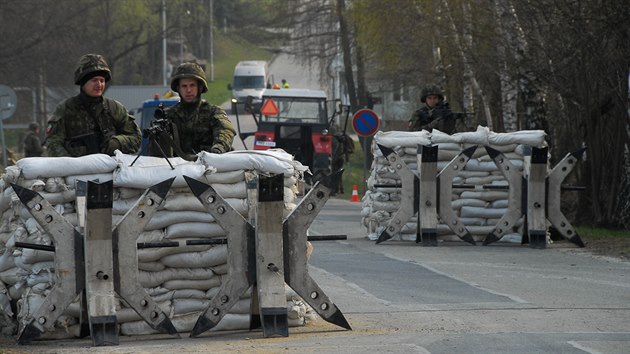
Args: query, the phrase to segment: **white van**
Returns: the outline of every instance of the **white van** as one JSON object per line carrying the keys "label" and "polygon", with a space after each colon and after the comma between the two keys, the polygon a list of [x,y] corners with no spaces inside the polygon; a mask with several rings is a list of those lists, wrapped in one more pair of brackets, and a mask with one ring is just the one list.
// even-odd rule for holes
{"label": "white van", "polygon": [[272,79],[269,73],[267,61],[241,61],[236,66],[234,71],[233,82],[228,85],[228,90],[232,90],[232,97],[236,99],[238,103],[245,103],[248,96],[253,96],[254,98],[259,100],[261,98],[262,90],[266,88],[271,88],[272,83]]}

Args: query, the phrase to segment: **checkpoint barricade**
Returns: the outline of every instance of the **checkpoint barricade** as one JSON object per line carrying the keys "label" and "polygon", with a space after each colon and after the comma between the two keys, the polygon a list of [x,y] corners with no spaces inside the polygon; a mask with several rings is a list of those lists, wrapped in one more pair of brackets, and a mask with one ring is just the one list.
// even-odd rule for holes
{"label": "checkpoint barricade", "polygon": [[[69,177],[65,179],[85,188],[77,188],[62,199],[51,199],[50,192],[34,190],[24,178],[31,175],[25,167],[11,185],[12,205],[5,213],[19,210],[22,220],[35,226],[16,242],[9,244],[12,253],[40,252],[40,258],[52,261],[49,282],[35,286],[44,290],[41,296],[30,290],[14,296],[30,302],[16,313],[20,323],[18,342],[24,344],[32,340],[57,338],[61,326],[66,326],[67,338],[91,336],[94,345],[116,345],[119,335],[166,333],[177,337],[184,331],[196,337],[207,331],[262,328],[263,336],[288,335],[289,327],[303,325],[307,311],[316,313],[332,324],[351,329],[342,313],[308,274],[307,246],[309,241],[344,239],[344,235],[307,237],[307,229],[330,196],[328,186],[317,185],[297,205],[293,204],[297,181],[294,171],[285,164],[288,156],[281,155],[279,168],[273,161],[254,161],[259,155],[245,157],[248,164],[242,172],[220,171],[206,160],[201,167],[204,172],[213,167],[207,174],[188,176],[181,171],[198,171],[195,163],[172,160],[172,166],[163,166],[173,177],[150,186],[140,194],[138,181],[122,181],[120,176],[143,176],[154,182],[158,177],[150,175],[150,170],[157,169],[156,160],[140,159],[133,171],[118,171],[113,175],[99,172],[99,178]],[[121,170],[128,168],[131,156],[118,156]],[[259,253],[276,260],[260,265],[255,262]],[[257,171],[256,166],[265,166],[276,171]],[[230,164],[239,157],[230,156]],[[17,239],[18,232],[11,233]]]}
{"label": "checkpoint barricade", "polygon": [[[571,171],[582,152],[571,153],[552,170],[548,173],[547,148],[542,143],[537,147],[524,144],[535,142],[531,139],[511,140],[511,144],[522,154],[519,160],[514,147],[446,143],[431,144],[431,135],[405,133],[400,136],[376,139],[381,158],[376,154],[375,160],[387,161],[380,168],[377,163],[370,178],[380,173],[388,179],[377,178],[368,184],[372,189],[363,200],[374,201],[369,210],[377,205],[376,201],[386,191],[391,199],[398,195],[396,208],[371,214],[378,217],[364,217],[364,223],[374,235],[377,244],[392,239],[416,240],[426,246],[437,246],[436,237],[450,234],[473,245],[476,239],[488,245],[509,235],[512,240],[517,233],[519,243],[527,243],[534,248],[546,248],[548,228],[562,229],[560,235],[580,247],[585,246],[560,209],[561,190],[576,188],[562,185],[563,180]],[[465,212],[492,212],[494,220],[485,220],[481,226]],[[485,195],[502,200],[482,201],[472,198]],[[427,145],[418,144],[415,149],[404,145],[406,140],[414,143],[420,141]],[[489,143],[488,138],[482,139],[468,137],[472,142]],[[445,146],[451,151],[439,152],[440,147]],[[379,140],[390,146],[396,144],[394,148],[379,144]],[[380,226],[374,227],[370,223],[375,221]],[[494,205],[502,206],[493,210]],[[391,212],[391,217],[387,217],[387,212]]]}

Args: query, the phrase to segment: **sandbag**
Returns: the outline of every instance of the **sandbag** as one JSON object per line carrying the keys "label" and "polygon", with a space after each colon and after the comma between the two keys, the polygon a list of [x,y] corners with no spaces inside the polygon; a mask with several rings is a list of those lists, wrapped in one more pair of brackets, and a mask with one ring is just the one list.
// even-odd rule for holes
{"label": "sandbag", "polygon": [[19,167],[24,178],[30,179],[52,177],[62,177],[74,175],[87,175],[105,173],[110,173],[116,168],[117,164],[115,160],[110,156],[105,154],[93,154],[80,157],[31,157],[18,160],[15,164]]}

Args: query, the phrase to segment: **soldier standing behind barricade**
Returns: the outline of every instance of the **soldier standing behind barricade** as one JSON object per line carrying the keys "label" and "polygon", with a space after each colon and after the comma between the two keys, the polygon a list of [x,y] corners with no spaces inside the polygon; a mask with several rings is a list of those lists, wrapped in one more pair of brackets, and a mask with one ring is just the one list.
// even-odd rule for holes
{"label": "soldier standing behind barricade", "polygon": [[74,83],[80,86],[80,93],[76,96],[68,99],[58,105],[47,125],[45,142],[48,156],[68,156],[77,157],[97,153],[104,153],[113,156],[116,149],[126,153],[136,153],[140,147],[141,133],[132,116],[121,103],[103,96],[107,84],[111,79],[112,75],[109,67],[103,56],[95,54],[86,54],[80,58],[74,74]]}
{"label": "soldier standing behind barricade", "polygon": [[24,136],[23,145],[24,157],[37,157],[42,156],[43,152],[43,148],[41,142],[39,134],[40,127],[38,123],[34,122],[29,124],[29,130],[25,137]]}
{"label": "soldier standing behind barricade", "polygon": [[444,100],[444,96],[440,88],[434,85],[429,85],[422,90],[421,97],[421,101],[424,105],[413,113],[412,117],[409,121],[408,127],[410,131],[418,131],[424,129],[430,131],[434,128],[446,133],[451,134],[455,133],[455,121],[448,103]]}
{"label": "soldier standing behind barricade", "polygon": [[[171,81],[171,89],[179,93],[181,101],[165,110],[165,118],[170,124],[168,133],[170,139],[159,138],[159,145],[168,157],[177,155],[177,149],[186,156],[179,156],[191,161],[198,152],[205,151],[218,154],[227,152],[232,149],[232,144],[236,131],[224,110],[217,106],[209,104],[206,100],[201,99],[201,94],[207,91],[207,84],[203,69],[197,63],[183,63],[175,71]],[[153,156],[163,156],[153,142],[148,153]],[[171,146],[171,140],[175,147]]]}

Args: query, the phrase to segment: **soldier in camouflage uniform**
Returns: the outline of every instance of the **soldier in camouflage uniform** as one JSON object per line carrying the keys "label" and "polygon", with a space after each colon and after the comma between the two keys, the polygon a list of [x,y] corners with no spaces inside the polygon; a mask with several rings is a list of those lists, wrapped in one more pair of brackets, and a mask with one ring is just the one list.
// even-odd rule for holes
{"label": "soldier in camouflage uniform", "polygon": [[42,156],[43,152],[43,148],[41,142],[39,134],[40,128],[39,124],[35,122],[29,123],[29,130],[24,138],[23,143],[24,157],[37,157]]}
{"label": "soldier in camouflage uniform", "polygon": [[[182,63],[175,71],[171,81],[171,89],[179,93],[181,99],[180,102],[166,109],[165,116],[170,123],[170,139],[181,151],[186,156],[179,156],[185,159],[190,160],[194,159],[196,154],[202,151],[221,154],[230,151],[236,131],[224,110],[217,106],[209,104],[206,100],[201,98],[201,94],[207,91],[207,84],[203,69],[197,63]],[[161,137],[159,145],[168,157],[178,153]],[[155,156],[162,156],[161,152],[152,144],[149,154]]]}
{"label": "soldier in camouflage uniform", "polygon": [[455,129],[455,122],[448,104],[444,100],[444,96],[441,90],[436,85],[429,85],[422,90],[421,97],[421,101],[424,105],[413,113],[412,117],[409,121],[408,127],[410,131],[418,131],[424,129],[431,131],[436,128],[443,132],[450,134],[454,133]]}
{"label": "soldier in camouflage uniform", "polygon": [[74,74],[74,83],[80,86],[80,93],[76,96],[70,98],[58,105],[47,125],[45,142],[48,156],[68,156],[77,157],[97,153],[114,155],[115,150],[132,154],[137,152],[140,145],[141,133],[132,116],[128,114],[127,110],[121,103],[103,96],[106,85],[111,79],[112,75],[108,65],[103,57],[96,54],[86,54],[80,58]]}

